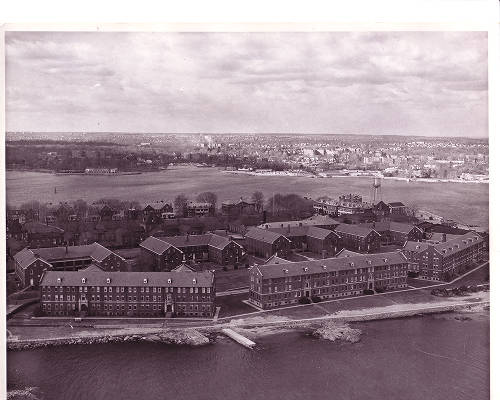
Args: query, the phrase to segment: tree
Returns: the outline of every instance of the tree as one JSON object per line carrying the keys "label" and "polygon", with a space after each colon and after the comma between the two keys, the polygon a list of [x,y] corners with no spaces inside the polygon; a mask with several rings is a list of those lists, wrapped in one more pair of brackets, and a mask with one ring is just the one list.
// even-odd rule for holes
{"label": "tree", "polygon": [[184,194],[179,194],[174,200],[174,208],[177,215],[182,215],[184,214],[184,210],[187,204],[188,199],[187,198]]}
{"label": "tree", "polygon": [[214,206],[215,208],[217,201],[217,195],[212,192],[202,192],[204,193],[200,193],[197,197],[196,200],[200,202],[205,202],[210,204]]}
{"label": "tree", "polygon": [[81,216],[85,216],[88,209],[88,205],[87,204],[84,200],[80,199],[78,199],[73,203],[73,207],[77,215]]}
{"label": "tree", "polygon": [[257,191],[253,193],[252,197],[252,201],[255,202],[256,211],[260,212],[262,210],[264,203],[264,196],[262,192],[261,191]]}

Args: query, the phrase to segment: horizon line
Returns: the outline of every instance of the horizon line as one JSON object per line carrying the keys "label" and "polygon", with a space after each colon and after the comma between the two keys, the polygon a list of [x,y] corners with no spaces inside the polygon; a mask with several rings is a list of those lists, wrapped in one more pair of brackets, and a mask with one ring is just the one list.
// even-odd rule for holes
{"label": "horizon line", "polygon": [[117,131],[5,131],[6,135],[9,134],[60,134],[114,134],[139,135],[214,135],[285,135],[304,136],[308,135],[315,136],[382,136],[409,137],[415,137],[443,139],[473,139],[480,140],[489,139],[489,135],[480,137],[464,136],[434,136],[418,134],[413,134],[377,133],[320,133],[286,132],[262,132],[258,133],[244,132],[165,132],[139,132]]}

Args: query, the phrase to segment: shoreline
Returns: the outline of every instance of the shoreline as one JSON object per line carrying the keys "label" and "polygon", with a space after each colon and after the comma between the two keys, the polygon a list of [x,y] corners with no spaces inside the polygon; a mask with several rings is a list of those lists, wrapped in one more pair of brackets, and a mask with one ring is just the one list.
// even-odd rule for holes
{"label": "shoreline", "polygon": [[230,173],[240,175],[278,177],[298,177],[320,179],[352,178],[380,178],[384,180],[391,180],[406,181],[409,183],[416,183],[420,182],[427,183],[453,183],[476,184],[489,184],[489,178],[484,180],[470,180],[452,179],[430,178],[412,178],[381,176],[376,174],[362,175],[336,175],[322,176],[309,173],[278,173],[274,172],[268,173],[261,173],[250,171],[241,171],[221,170],[222,173]]}
{"label": "shoreline", "polygon": [[[489,184],[489,179],[479,180],[445,179],[439,178],[411,178],[382,176],[377,174],[359,175],[330,175],[326,176],[316,175],[309,173],[298,173],[282,172],[261,173],[250,171],[225,170],[220,167],[218,172],[229,174],[269,177],[299,177],[315,179],[357,178],[380,178],[384,180],[389,180],[406,181],[409,183],[448,183],[471,184]],[[32,172],[52,174],[62,176],[66,175],[91,176],[110,176],[133,175],[162,172],[171,169],[175,169],[176,165],[167,169],[161,169],[157,171],[126,171],[113,174],[87,174],[83,172],[65,173],[58,172],[54,170],[6,168],[6,172]],[[180,164],[176,166],[186,167],[199,168],[194,165],[182,165]]]}
{"label": "shoreline", "polygon": [[216,336],[220,335],[223,328],[231,328],[242,333],[252,335],[256,338],[265,335],[281,333],[285,331],[302,330],[311,330],[317,328],[318,323],[334,323],[345,324],[351,322],[362,322],[391,319],[408,318],[418,316],[459,312],[464,311],[468,312],[489,311],[490,301],[483,301],[447,304],[442,304],[435,306],[417,307],[404,310],[392,311],[382,311],[372,312],[380,308],[376,307],[363,310],[341,311],[324,316],[294,320],[287,317],[272,316],[271,318],[257,317],[231,320],[225,323],[206,326],[170,328],[153,328],[149,327],[136,328],[108,329],[103,332],[84,331],[79,334],[52,338],[22,339],[7,337],[7,351],[13,351],[31,350],[42,347],[83,344],[123,343],[128,342],[152,342],[165,344],[186,345],[195,347],[214,343]]}

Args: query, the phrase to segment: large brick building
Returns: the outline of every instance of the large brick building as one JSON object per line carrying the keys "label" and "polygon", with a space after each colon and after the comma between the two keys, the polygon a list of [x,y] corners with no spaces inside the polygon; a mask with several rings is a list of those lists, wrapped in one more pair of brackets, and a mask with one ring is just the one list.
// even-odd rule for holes
{"label": "large brick building", "polygon": [[374,252],[380,250],[381,239],[381,235],[372,228],[365,227],[365,226],[350,224],[341,224],[334,230],[341,237],[341,246],[349,250],[365,253]]}
{"label": "large brick building", "polygon": [[103,271],[93,265],[85,269],[77,271],[45,271],[40,282],[41,294],[41,311],[47,316],[69,316],[77,314],[92,316],[164,317],[212,317],[214,313],[215,289],[214,273],[208,271],[194,272],[188,268],[183,266],[171,272],[119,272],[111,273]]}
{"label": "large brick building", "polygon": [[98,243],[87,245],[31,249],[25,248],[14,256],[16,276],[20,282],[22,287],[32,286],[38,287],[41,275],[44,270],[77,270],[86,267],[92,263],[96,265],[103,270],[111,272],[126,270],[127,266],[125,259],[108,249]]}
{"label": "large brick building", "polygon": [[169,271],[174,267],[185,261],[191,260],[196,261],[208,261],[223,265],[235,264],[241,261],[244,255],[244,248],[239,244],[225,237],[209,233],[208,234],[155,237],[150,237],[140,244],[141,250],[142,261],[146,267],[155,271]]}
{"label": "large brick building", "polygon": [[38,222],[31,222],[24,224],[22,228],[23,232],[22,238],[28,243],[28,247],[34,248],[37,247],[44,247],[61,246],[64,242],[64,230],[58,227]]}
{"label": "large brick building", "polygon": [[235,201],[228,200],[221,203],[221,211],[222,215],[226,216],[235,217],[239,216],[243,214],[252,214],[256,212],[256,203],[253,201],[245,200],[241,197],[239,200]]}
{"label": "large brick building", "polygon": [[403,245],[407,241],[420,241],[424,239],[424,232],[416,226],[408,224],[390,221],[383,221],[381,222],[377,222],[361,224],[362,226],[373,229],[381,235],[381,242],[385,244],[392,244]]}
{"label": "large brick building", "polygon": [[464,271],[468,265],[481,259],[485,248],[485,243],[483,238],[477,233],[471,232],[439,244],[407,241],[402,250],[411,264],[410,269],[418,273],[423,279],[448,281],[455,275]]}
{"label": "large brick building", "polygon": [[285,257],[290,253],[291,241],[283,235],[272,231],[268,229],[252,228],[245,233],[245,247],[249,254],[253,254],[257,256],[268,258],[275,254],[281,257]]}
{"label": "large brick building", "polygon": [[328,299],[362,294],[364,290],[386,290],[406,287],[407,271],[408,262],[404,255],[399,252],[384,253],[325,259],[321,260],[298,262],[275,262],[260,266],[254,266],[249,269],[250,281],[250,296],[249,301],[260,308],[267,309],[282,306],[297,304],[302,297]]}
{"label": "large brick building", "polygon": [[269,228],[269,230],[282,235],[289,239],[291,249],[311,252],[324,255],[325,256],[333,256],[341,249],[340,244],[340,237],[333,231],[313,226],[289,226],[285,228]]}

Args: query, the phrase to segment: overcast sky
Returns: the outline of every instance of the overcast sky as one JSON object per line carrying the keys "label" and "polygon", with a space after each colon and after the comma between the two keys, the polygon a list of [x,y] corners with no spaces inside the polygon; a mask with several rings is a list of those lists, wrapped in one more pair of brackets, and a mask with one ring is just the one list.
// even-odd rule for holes
{"label": "overcast sky", "polygon": [[6,123],[8,131],[89,131],[164,132],[335,133],[486,137],[488,133],[487,104],[487,34],[482,32],[446,33],[423,32],[331,33],[37,33],[6,32]]}

